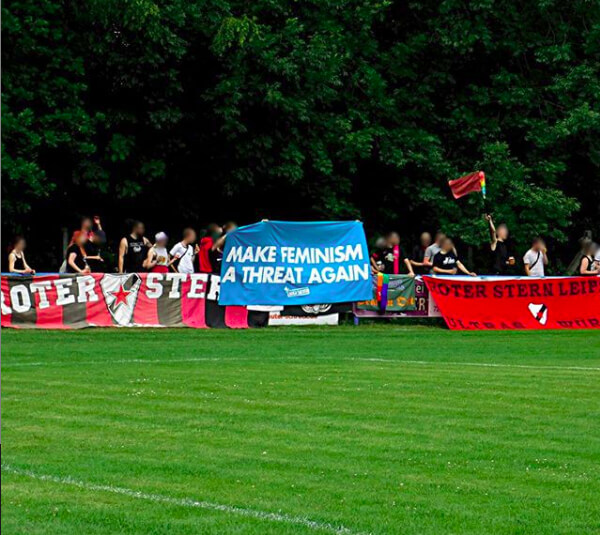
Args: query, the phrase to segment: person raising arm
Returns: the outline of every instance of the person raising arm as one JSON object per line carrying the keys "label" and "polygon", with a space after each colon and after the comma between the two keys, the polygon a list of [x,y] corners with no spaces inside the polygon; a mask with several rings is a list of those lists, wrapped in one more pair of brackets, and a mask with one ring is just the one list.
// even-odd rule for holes
{"label": "person raising arm", "polygon": [[511,273],[511,269],[515,264],[515,258],[510,254],[507,242],[509,234],[508,228],[506,224],[501,224],[496,228],[494,224],[492,216],[486,213],[485,218],[488,222],[490,235],[490,249],[492,253],[493,267],[493,271],[495,275],[506,275]]}

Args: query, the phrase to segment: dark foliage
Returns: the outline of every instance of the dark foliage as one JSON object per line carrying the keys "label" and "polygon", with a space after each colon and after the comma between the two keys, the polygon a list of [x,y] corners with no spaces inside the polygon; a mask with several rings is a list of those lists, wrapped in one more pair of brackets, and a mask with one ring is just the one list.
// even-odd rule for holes
{"label": "dark foliage", "polygon": [[[557,243],[578,237],[585,228],[600,232],[600,3],[594,0],[518,0],[308,1],[86,0],[11,0],[3,3],[2,200],[4,238],[21,231],[30,236],[31,253],[49,268],[57,268],[62,227],[73,228],[79,214],[102,213],[111,237],[118,238],[125,217],[145,218],[151,230],[177,231],[185,225],[200,227],[212,220],[362,218],[370,232],[394,227],[413,239],[421,229],[444,228],[467,245],[479,246],[487,237],[481,211],[488,209],[511,226],[517,244],[524,247],[533,234],[541,234]],[[483,168],[488,176],[488,206],[477,196],[453,201],[446,180]]]}

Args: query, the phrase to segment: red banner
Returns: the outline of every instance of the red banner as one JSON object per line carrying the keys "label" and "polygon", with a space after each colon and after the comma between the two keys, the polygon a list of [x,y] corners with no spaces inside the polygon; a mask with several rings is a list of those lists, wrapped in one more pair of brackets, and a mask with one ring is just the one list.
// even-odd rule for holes
{"label": "red banner", "polygon": [[513,278],[461,278],[424,276],[424,279],[431,296],[435,301],[449,328],[457,330],[514,329],[569,329],[600,328],[600,277]]}
{"label": "red banner", "polygon": [[251,312],[244,307],[219,305],[220,277],[208,274],[153,273],[113,274],[91,274],[83,275],[64,274],[32,276],[2,276],[1,287],[1,327],[26,328],[71,329],[95,326],[184,327],[204,328],[213,327],[244,328],[265,324],[267,315]]}

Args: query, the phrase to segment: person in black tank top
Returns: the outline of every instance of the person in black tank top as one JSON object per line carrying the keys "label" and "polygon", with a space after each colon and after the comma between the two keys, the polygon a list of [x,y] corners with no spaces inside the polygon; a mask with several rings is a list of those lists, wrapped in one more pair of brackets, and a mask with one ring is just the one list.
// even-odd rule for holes
{"label": "person in black tank top", "polygon": [[21,236],[17,236],[14,242],[13,249],[9,255],[9,272],[13,273],[30,274],[35,274],[35,271],[27,264],[24,253],[24,249],[26,248],[26,240]]}
{"label": "person in black tank top", "polygon": [[144,237],[145,229],[143,223],[136,221],[132,223],[131,232],[121,240],[119,248],[118,267],[119,273],[132,273],[144,271],[143,264],[146,258],[148,249],[151,245],[150,241]]}
{"label": "person in black tank top", "polygon": [[579,264],[578,275],[585,276],[596,276],[600,275],[600,271],[598,269],[595,265],[594,256],[594,251],[595,247],[592,241],[588,242],[590,243],[585,244],[582,251],[583,255],[582,256]]}
{"label": "person in black tank top", "polygon": [[504,224],[499,225],[496,230],[491,214],[486,214],[485,219],[488,221],[490,234],[490,249],[492,253],[492,273],[496,275],[506,275],[514,273],[515,259],[511,253],[507,243],[508,235],[508,227]]}

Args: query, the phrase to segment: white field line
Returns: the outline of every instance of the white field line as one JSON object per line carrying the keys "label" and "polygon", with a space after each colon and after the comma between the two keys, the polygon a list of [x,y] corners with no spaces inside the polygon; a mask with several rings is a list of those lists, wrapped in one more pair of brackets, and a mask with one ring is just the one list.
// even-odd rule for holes
{"label": "white field line", "polygon": [[536,365],[518,364],[492,363],[471,362],[449,361],[435,361],[413,360],[398,360],[375,358],[358,357],[348,359],[369,362],[402,363],[418,365],[441,365],[479,367],[496,368],[512,368],[523,369],[546,370],[558,370],[581,371],[600,371],[600,367],[571,366],[544,365],[540,366]]}
{"label": "white field line", "polygon": [[249,360],[245,358],[230,357],[232,358],[204,357],[184,357],[186,358],[160,359],[144,359],[138,358],[107,360],[94,360],[70,361],[45,361],[25,362],[9,364],[2,366],[7,368],[16,367],[34,367],[50,365],[60,366],[83,365],[126,364],[132,363],[166,364],[170,362],[178,363],[183,362],[209,362],[213,361],[224,362],[228,360],[236,361],[241,360]]}
{"label": "white field line", "polygon": [[[446,361],[407,360],[361,357],[340,358],[336,357],[317,357],[317,360],[334,360],[339,362],[352,361],[387,363],[398,365],[406,364],[411,365],[443,366],[498,368],[543,370],[586,371],[599,372],[600,367],[544,365],[536,365],[501,363]],[[134,358],[130,359],[101,360],[61,361],[42,361],[7,364],[2,367],[7,369],[21,367],[58,366],[68,366],[124,364],[161,364],[195,362],[209,362],[248,361],[256,359],[245,357],[228,357],[224,358],[212,357],[186,357],[184,358],[149,359]],[[306,359],[298,358],[288,359],[284,362],[302,362]]]}
{"label": "white field line", "polygon": [[147,501],[181,507],[202,509],[265,521],[301,526],[314,531],[320,531],[340,535],[368,535],[368,534],[355,531],[343,526],[325,522],[315,521],[303,516],[294,516],[279,512],[275,513],[205,501],[200,501],[189,498],[177,498],[164,495],[144,492],[122,487],[90,483],[68,476],[64,477],[37,473],[29,470],[18,468],[8,464],[2,464],[1,468],[3,472],[26,477],[36,480],[75,487],[83,490],[95,492],[105,492]]}

